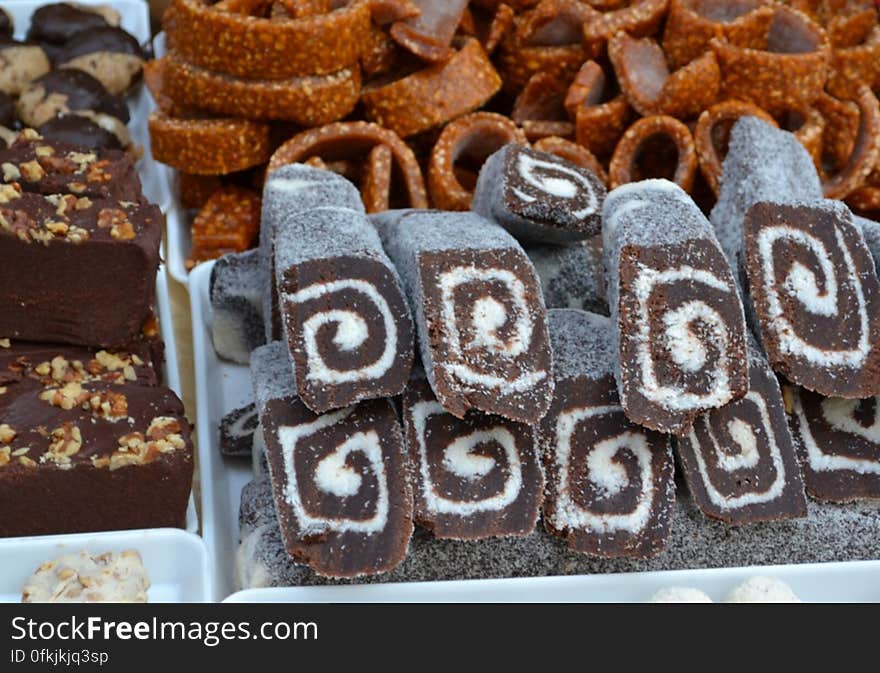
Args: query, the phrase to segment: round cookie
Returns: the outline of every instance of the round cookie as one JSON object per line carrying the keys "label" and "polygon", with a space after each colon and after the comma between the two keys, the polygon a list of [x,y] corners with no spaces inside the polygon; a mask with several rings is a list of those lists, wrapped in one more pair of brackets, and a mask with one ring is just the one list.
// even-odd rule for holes
{"label": "round cookie", "polygon": [[60,68],[73,68],[84,71],[99,80],[111,94],[124,94],[140,77],[145,60],[145,54],[137,40],[120,28],[106,26],[81,32],[72,37],[58,52],[55,59],[56,65]]}

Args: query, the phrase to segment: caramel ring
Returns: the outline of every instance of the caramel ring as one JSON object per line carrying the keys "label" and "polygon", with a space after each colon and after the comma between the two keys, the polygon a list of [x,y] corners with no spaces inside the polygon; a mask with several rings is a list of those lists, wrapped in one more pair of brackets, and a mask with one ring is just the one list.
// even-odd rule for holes
{"label": "caramel ring", "polygon": [[186,107],[204,110],[217,115],[238,117],[256,120],[276,120],[289,121],[305,126],[314,126],[328,123],[346,116],[356,105],[360,91],[360,68],[350,68],[328,75],[300,77],[281,80],[248,80],[208,71],[186,62],[173,52],[163,59],[167,94],[177,103]]}
{"label": "caramel ring", "polygon": [[678,160],[672,180],[687,192],[692,188],[698,164],[698,160],[693,138],[687,126],[673,117],[661,115],[639,119],[624,134],[613,153],[609,169],[609,186],[613,189],[620,185],[644,178],[634,175],[639,154],[645,142],[657,136],[665,136],[672,140],[678,152]]}
{"label": "caramel ring", "polygon": [[715,142],[716,130],[719,124],[729,122],[727,132],[722,140],[722,145],[726,145],[729,134],[729,129],[737,119],[743,116],[755,116],[777,127],[776,121],[764,110],[751,103],[735,100],[729,100],[714,105],[701,113],[698,119],[693,133],[700,170],[708,185],[715,194],[719,193],[723,159],[719,155]]}
{"label": "caramel ring", "polygon": [[361,97],[366,115],[369,119],[405,137],[433,128],[482,106],[501,88],[501,80],[479,42],[472,38],[467,38],[459,51],[445,62],[427,67],[401,79],[380,87],[364,90]]}
{"label": "caramel ring", "polygon": [[593,172],[599,178],[601,182],[607,186],[608,180],[608,175],[601,163],[587,148],[560,137],[545,137],[535,143],[533,148],[562,158]]}
{"label": "caramel ring", "polygon": [[160,112],[153,112],[148,119],[152,154],[155,160],[169,165],[183,172],[201,175],[220,175],[241,170],[267,162],[271,154],[270,128],[267,124],[239,119],[186,119],[169,117]]}
{"label": "caramel ring", "polygon": [[428,185],[433,206],[445,210],[467,210],[471,205],[477,170],[474,164],[473,185],[465,186],[456,172],[455,164],[466,153],[477,160],[472,163],[481,165],[492,154],[506,144],[513,142],[523,145],[529,145],[525,135],[512,120],[499,114],[488,112],[477,112],[461,118],[447,125],[436,142],[430,157],[428,173]]}
{"label": "caramel ring", "polygon": [[[367,207],[380,208],[386,205],[394,207],[389,192],[392,186],[391,175],[398,170],[401,180],[395,184],[402,184],[406,192],[404,205],[413,208],[427,208],[428,202],[422,173],[415,156],[410,148],[392,131],[369,122],[358,121],[354,122],[339,122],[302,132],[281,145],[270,158],[267,174],[286,164],[318,159],[327,164],[366,156],[367,170],[361,186]],[[388,151],[374,149],[385,145],[390,151],[390,167]]]}
{"label": "caramel ring", "polygon": [[[244,78],[281,79],[308,75],[333,73],[356,64],[368,39],[370,28],[370,3],[366,0],[353,0],[344,6],[328,13],[291,19],[273,20],[218,10],[204,0],[174,0],[162,20],[169,51],[175,51],[181,58],[201,68]],[[242,9],[246,10],[260,4],[260,0],[246,0]]]}
{"label": "caramel ring", "polygon": [[852,151],[844,167],[833,176],[822,175],[822,184],[825,197],[831,199],[843,199],[860,187],[873,169],[880,155],[880,102],[868,86],[861,85],[854,100],[859,109],[860,115],[858,130],[855,137]]}

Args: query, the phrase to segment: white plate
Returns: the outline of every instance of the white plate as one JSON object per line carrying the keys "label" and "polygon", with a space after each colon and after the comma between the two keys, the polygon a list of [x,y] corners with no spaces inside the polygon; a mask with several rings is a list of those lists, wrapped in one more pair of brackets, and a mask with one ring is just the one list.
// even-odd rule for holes
{"label": "white plate", "polygon": [[220,455],[218,445],[220,420],[225,413],[251,402],[253,398],[248,367],[227,362],[219,359],[213,347],[211,332],[211,308],[208,294],[210,274],[215,262],[211,261],[198,266],[190,273],[190,298],[192,317],[193,347],[197,408],[196,426],[198,434],[202,522],[202,531],[214,568],[214,597],[219,600],[234,592],[234,562],[238,541],[238,516],[241,489],[252,477],[249,461],[224,458]]}
{"label": "white plate", "polygon": [[141,555],[151,584],[148,594],[148,602],[204,602],[210,600],[210,565],[204,541],[197,536],[177,529],[152,529],[10,539],[0,547],[0,602],[20,602],[23,584],[40,564],[62,555],[82,551],[98,554],[109,551],[118,552],[135,548]]}
{"label": "white plate", "polygon": [[268,602],[312,603],[355,602],[622,602],[647,602],[660,589],[670,587],[687,587],[701,589],[714,601],[719,602],[738,584],[756,575],[774,577],[785,581],[803,602],[880,602],[880,561],[771,566],[552,577],[338,586],[253,589],[239,592],[228,597],[225,602],[249,603]]}
{"label": "white plate", "polygon": [[[145,196],[164,210],[168,209],[170,199],[167,177],[161,169],[161,165],[151,159],[147,118],[155,106],[145,86],[140,83],[136,92],[126,98],[131,118],[127,128],[134,142],[144,148],[144,155],[137,164]],[[147,3],[142,0],[77,0],[80,4],[91,5],[108,5],[116,9],[121,15],[121,27],[132,35],[143,45],[151,40],[150,20]],[[2,6],[13,19],[16,38],[23,39],[29,26],[32,13],[38,8],[49,3],[45,0],[4,0]]]}

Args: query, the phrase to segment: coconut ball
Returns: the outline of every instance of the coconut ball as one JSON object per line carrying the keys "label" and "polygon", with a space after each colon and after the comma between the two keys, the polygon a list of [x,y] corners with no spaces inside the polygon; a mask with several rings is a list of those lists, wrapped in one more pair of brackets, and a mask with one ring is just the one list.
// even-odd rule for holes
{"label": "coconut ball", "polygon": [[801,603],[800,599],[786,583],[779,579],[761,576],[757,576],[748,579],[733,589],[724,600],[728,603]]}
{"label": "coconut ball", "polygon": [[711,598],[701,590],[688,587],[669,587],[661,589],[655,593],[650,602],[655,603],[712,603]]}

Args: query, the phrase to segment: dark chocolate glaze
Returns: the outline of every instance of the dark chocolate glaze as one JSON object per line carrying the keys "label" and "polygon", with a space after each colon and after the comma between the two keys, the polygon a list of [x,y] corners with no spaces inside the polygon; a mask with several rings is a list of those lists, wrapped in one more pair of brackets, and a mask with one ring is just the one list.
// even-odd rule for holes
{"label": "dark chocolate glaze", "polygon": [[[597,379],[582,376],[558,381],[554,401],[548,414],[541,424],[542,451],[547,478],[544,524],[548,531],[566,540],[569,549],[595,556],[649,558],[664,550],[669,532],[671,514],[674,501],[674,465],[669,437],[631,423],[620,408],[615,379],[609,374]],[[651,501],[646,522],[639,530],[611,529],[602,531],[588,528],[558,527],[558,522],[565,512],[558,512],[562,475],[556,460],[556,448],[559,441],[557,422],[562,414],[605,407],[605,411],[578,419],[571,434],[567,487],[571,500],[576,507],[597,515],[626,515],[636,510],[643,486],[638,458],[625,444],[613,455],[612,461],[626,472],[626,483],[617,493],[607,493],[596,485],[602,481],[590,478],[589,457],[599,442],[622,436],[643,436],[651,452]]]}
{"label": "dark chocolate glaze", "polygon": [[106,52],[128,54],[144,59],[146,55],[137,40],[131,35],[121,28],[109,26],[103,26],[80,32],[69,39],[57,54],[57,62],[65,63],[77,57],[98,52]]}
{"label": "dark chocolate glaze", "polygon": [[53,70],[34,81],[30,87],[42,86],[47,94],[58,93],[67,96],[67,106],[70,111],[85,110],[91,110],[107,114],[127,123],[130,117],[128,107],[122,99],[112,95],[108,92],[101,82],[89,74],[77,69],[69,68]]}
{"label": "dark chocolate glaze", "polygon": [[[677,454],[690,492],[696,504],[706,516],[734,525],[804,517],[807,513],[803,481],[789,430],[778,383],[769,368],[752,361],[749,371],[750,390],[747,396],[702,416],[695,422],[692,433],[676,438]],[[756,465],[739,467],[731,471],[722,468],[719,454],[733,458],[742,454],[743,449],[730,432],[730,422],[742,421],[751,428],[759,457]],[[778,479],[783,481],[781,491],[772,499],[723,507],[711,498],[708,489],[712,488],[723,498],[735,499],[768,492]],[[708,476],[708,485],[701,473],[696,453],[701,456]],[[773,458],[771,442],[776,446],[781,467],[781,474]],[[763,400],[766,410],[762,408],[754,396]],[[769,416],[769,427],[765,421],[764,412]]]}
{"label": "dark chocolate glaze", "polygon": [[74,114],[62,114],[37,127],[37,131],[45,138],[87,148],[99,150],[112,149],[119,150],[123,149],[118,137],[88,118]]}
{"label": "dark chocolate glaze", "polygon": [[[414,375],[404,396],[403,412],[410,463],[410,479],[414,487],[416,522],[432,531],[437,538],[474,540],[492,537],[526,535],[534,529],[543,499],[543,477],[537,452],[537,440],[535,428],[500,417],[471,412],[463,420],[443,411],[426,416],[423,435],[419,430],[414,414],[422,403],[437,403],[427,380],[421,375]],[[447,446],[478,432],[495,433],[501,431],[514,438],[518,466],[511,462],[504,447],[496,437],[473,445],[470,453],[492,459],[495,463],[488,473],[472,478],[459,476],[445,467],[444,459]],[[503,507],[477,508],[479,502],[503,496],[505,483],[518,477],[521,483],[514,499]],[[474,509],[466,513],[434,511],[429,504],[429,489],[436,497]],[[421,456],[424,442],[426,462]],[[428,474],[427,482],[423,476],[425,468]]]}
{"label": "dark chocolate glaze", "polygon": [[39,8],[32,14],[30,27],[27,34],[28,39],[53,45],[61,45],[65,43],[75,35],[83,31],[88,31],[109,26],[106,21],[100,14],[75,7],[67,3],[53,3]]}
{"label": "dark chocolate glaze", "polygon": [[[390,571],[404,559],[412,532],[412,495],[407,477],[406,457],[401,430],[393,407],[386,399],[359,403],[348,416],[337,422],[307,434],[292,448],[295,474],[289,475],[285,467],[284,449],[279,439],[279,430],[313,423],[320,418],[299,401],[292,399],[271,399],[261,412],[261,424],[267,449],[279,521],[287,551],[291,556],[313,568],[318,574],[334,577],[350,577],[375,574]],[[371,469],[363,452],[354,450],[344,463],[361,478],[356,494],[342,497],[320,490],[315,480],[315,472],[320,461],[337,451],[341,445],[358,433],[376,434],[381,448],[384,475],[379,476]],[[370,520],[378,508],[379,479],[385,479],[388,495],[388,514],[383,530],[370,533],[325,529],[321,531],[305,530],[288,497],[290,476],[295,479],[305,512],[314,518],[355,521]]]}
{"label": "dark chocolate glaze", "polygon": [[0,91],[0,125],[11,129],[14,125],[16,120],[15,103],[15,99],[7,93]]}

